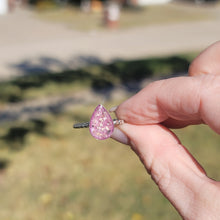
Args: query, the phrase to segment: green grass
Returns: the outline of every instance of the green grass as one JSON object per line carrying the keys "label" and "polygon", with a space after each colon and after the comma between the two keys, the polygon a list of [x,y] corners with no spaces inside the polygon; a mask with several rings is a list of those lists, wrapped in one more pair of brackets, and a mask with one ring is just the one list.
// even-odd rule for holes
{"label": "green grass", "polygon": [[[214,10],[214,7],[205,7],[203,6],[199,7],[192,4],[189,5],[185,4],[171,4],[161,5],[142,7],[125,8],[121,11],[120,24],[120,28],[131,28],[141,26],[160,24],[161,25],[171,23],[185,22],[194,21],[200,21],[210,19],[215,19],[216,13]],[[103,21],[103,13],[84,13],[80,11],[78,7],[60,8],[61,9],[52,7],[49,11],[47,6],[44,10],[41,6],[37,13],[37,17],[41,18],[42,20],[64,24],[71,28],[83,31],[94,30],[100,30],[104,28]]]}
{"label": "green grass", "polygon": [[[174,73],[178,73],[187,72],[189,64],[197,53],[189,53],[187,54],[179,54],[168,57],[155,57],[137,60],[117,61],[109,64],[95,65],[75,70],[68,70],[63,72],[51,73],[46,73],[38,75],[25,74],[25,76],[6,82],[1,82],[0,85],[1,90],[0,97],[0,105],[3,105],[8,102],[14,103],[27,100],[31,100],[48,96],[65,95],[72,94],[83,89],[91,88],[94,91],[98,93],[103,93],[104,90],[109,92],[113,91],[115,87],[122,87],[129,92],[135,92],[142,86],[138,84],[143,80],[147,79],[163,77],[167,77]],[[136,83],[136,88],[132,90],[129,86],[134,80]]]}
{"label": "green grass", "polygon": [[212,10],[204,10],[204,8],[196,7],[192,5],[174,4],[167,4],[165,5],[160,5],[144,7],[139,9],[127,10],[122,11],[121,19],[120,22],[121,28],[129,28],[139,26],[161,25],[168,24],[195,21],[199,21],[213,19],[213,15]]}
{"label": "green grass", "polygon": [[[41,119],[44,125],[39,130],[29,122],[23,122],[5,125],[0,130],[2,136],[9,136],[9,127],[26,128],[28,132],[25,135],[23,140],[1,139],[1,162],[8,161],[7,168],[2,168],[0,174],[0,201],[1,205],[0,212],[0,219],[19,220],[39,219],[48,220],[72,219],[83,220],[100,219],[128,220],[151,219],[176,220],[180,218],[176,212],[158,190],[143,167],[139,160],[130,148],[117,143],[112,140],[102,141],[96,141],[90,135],[88,129],[72,130],[72,122],[79,120],[79,114],[82,120],[88,120],[95,106],[79,106],[73,111],[58,115],[51,115]],[[220,137],[205,126],[192,126],[184,129],[175,131],[183,142],[206,169],[210,177],[220,180],[219,168],[220,168],[218,156],[220,152],[219,145]],[[107,108],[119,103],[106,103]]]}
{"label": "green grass", "polygon": [[211,129],[208,129],[206,125],[202,125],[198,126],[191,126],[186,128],[182,130],[176,130],[175,132],[178,136],[184,145],[188,147],[189,148],[191,153],[193,154],[206,170],[209,177],[217,180],[220,181],[220,174],[217,167],[220,166],[218,162],[218,157],[220,150],[220,146],[219,142],[220,138],[218,134],[214,133]]}
{"label": "green grass", "polygon": [[[96,104],[76,104],[71,110],[57,114],[48,113],[40,118],[24,121],[8,122],[0,125],[0,219],[7,220],[104,220],[141,220],[145,219],[156,220],[177,220],[181,219],[175,210],[161,194],[147,173],[138,158],[129,147],[117,143],[112,140],[98,141],[90,136],[88,129],[72,130],[72,122],[88,121]],[[1,106],[12,102],[39,98],[54,95],[60,95],[81,89],[93,89],[100,93],[107,86],[114,91],[116,85],[122,85],[127,92],[127,85],[132,82],[136,84],[142,80],[154,78],[167,77],[173,72],[186,71],[195,53],[185,55],[129,61],[119,61],[111,64],[91,66],[83,69],[54,74],[49,73],[38,76],[25,76],[9,82],[1,83]],[[220,137],[205,126],[192,126],[179,130],[174,130],[182,142],[199,161],[204,167],[211,178],[220,180],[219,168]],[[118,104],[122,101],[119,98],[104,102],[107,109]]]}
{"label": "green grass", "polygon": [[[150,219],[157,218],[161,215],[165,219],[176,218],[177,215],[173,209],[160,194],[145,171],[143,167],[137,158],[129,148],[116,143],[111,140],[103,141],[96,141],[89,134],[88,130],[72,130],[72,122],[78,120],[78,114],[87,121],[94,106],[85,106],[79,107],[73,112],[66,114],[44,118],[45,126],[42,134],[37,133],[30,124],[26,123],[17,124],[16,126],[25,127],[29,130],[24,139],[20,143],[22,148],[18,151],[18,146],[13,146],[15,143],[11,140],[1,142],[1,155],[4,155],[4,160],[10,160],[7,170],[2,176],[0,187],[1,198],[0,219],[6,219],[93,219],[114,219],[118,220],[139,218],[144,219]],[[1,131],[4,137],[5,126]],[[156,208],[154,204],[159,204]],[[113,103],[105,103],[109,105]]]}

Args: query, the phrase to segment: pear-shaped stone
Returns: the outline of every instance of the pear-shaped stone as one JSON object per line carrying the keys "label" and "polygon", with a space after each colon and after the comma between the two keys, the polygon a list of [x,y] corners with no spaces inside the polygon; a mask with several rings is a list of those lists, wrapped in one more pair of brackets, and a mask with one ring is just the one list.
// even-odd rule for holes
{"label": "pear-shaped stone", "polygon": [[98,105],[94,111],[91,118],[90,122],[89,127],[90,132],[93,137],[99,140],[104,140],[108,138],[112,135],[114,128],[114,124],[112,119],[110,115],[106,109],[101,105]]}

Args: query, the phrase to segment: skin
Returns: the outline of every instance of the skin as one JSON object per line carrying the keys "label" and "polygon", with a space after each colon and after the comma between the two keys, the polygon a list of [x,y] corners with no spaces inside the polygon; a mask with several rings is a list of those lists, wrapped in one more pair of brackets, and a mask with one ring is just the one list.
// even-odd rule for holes
{"label": "skin", "polygon": [[129,99],[119,105],[115,112],[118,118],[124,119],[126,123],[116,128],[112,138],[120,142],[130,145],[139,157],[147,171],[158,186],[160,190],[176,209],[183,219],[200,220],[219,219],[220,213],[220,183],[208,178],[203,168],[180,142],[176,136],[168,128],[181,128],[189,125],[204,123],[220,135],[220,41],[209,47],[198,56],[192,63],[189,68],[189,76],[173,78],[154,82]]}

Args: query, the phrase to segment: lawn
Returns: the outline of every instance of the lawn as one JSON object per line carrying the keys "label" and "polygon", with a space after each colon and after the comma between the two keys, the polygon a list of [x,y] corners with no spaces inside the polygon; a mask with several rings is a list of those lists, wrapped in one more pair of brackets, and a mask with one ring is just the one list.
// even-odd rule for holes
{"label": "lawn", "polygon": [[[0,195],[0,219],[6,220],[104,220],[142,220],[146,219],[153,220],[176,220],[181,219],[166,199],[162,196],[137,157],[129,147],[120,144],[110,139],[105,141],[98,141],[90,136],[88,129],[72,130],[73,122],[88,121],[97,103],[90,103],[84,104],[75,104],[71,109],[61,112],[48,113],[37,118],[21,121],[2,123],[0,127]],[[169,57],[146,59],[131,61],[122,61],[105,65],[93,66],[66,73],[48,74],[37,76],[31,76],[0,84],[1,88],[5,88],[5,96],[9,97],[12,90],[16,99],[5,99],[1,96],[1,105],[5,106],[9,103],[18,103],[32,99],[39,99],[46,95],[51,96],[48,92],[47,84],[53,85],[54,89],[53,95],[58,95],[57,90],[63,95],[74,91],[74,84],[78,89],[94,89],[98,93],[111,83],[112,92],[117,85],[124,86],[127,95],[132,95],[135,91],[128,86],[132,81],[138,85],[135,89],[139,89],[140,81],[147,79],[155,79],[169,77],[171,72],[186,71],[189,63],[194,56],[193,54],[186,54]],[[193,154],[205,168],[210,177],[220,180],[220,166],[218,156],[220,152],[220,137],[204,125],[200,125],[174,131]],[[108,98],[104,105],[107,109],[120,103],[126,96],[120,96],[116,98]],[[85,78],[81,77],[73,75],[78,72],[86,72]],[[60,90],[60,85],[66,88]],[[137,72],[141,72],[137,78]],[[123,76],[124,70],[127,75]]]}
{"label": "lawn", "polygon": [[[158,219],[169,220],[180,219],[175,211],[160,193],[146,172],[138,159],[130,148],[117,143],[112,140],[102,141],[96,141],[90,136],[88,129],[72,130],[72,123],[79,120],[79,114],[82,120],[88,120],[95,105],[90,106],[79,106],[73,111],[63,114],[47,116],[41,119],[43,126],[39,129],[35,128],[26,122],[14,125],[14,127],[28,129],[23,138],[1,140],[1,159],[0,188],[1,198],[0,219],[19,220],[51,219],[55,220],[66,219],[108,219],[123,220]],[[219,168],[220,168],[218,156],[220,151],[219,145],[220,137],[204,126],[192,126],[176,132],[182,141],[206,169],[210,177],[220,180]],[[118,103],[106,103],[107,108]],[[1,127],[1,133],[4,137],[5,128]]]}
{"label": "lawn", "polygon": [[[208,6],[201,5],[185,4],[176,2],[171,4],[140,7],[126,7],[121,10],[121,14],[120,19],[119,26],[121,29],[132,28],[140,26],[159,25],[167,24],[172,23],[176,23],[197,21],[210,20],[215,19],[218,13],[215,7],[211,6],[207,7]],[[82,12],[78,7],[71,7],[57,8],[41,5],[37,11],[36,16],[44,21],[53,22],[64,24],[70,28],[82,31],[95,30],[101,30],[106,27],[104,27],[104,14],[102,9],[100,12],[86,13]]]}
{"label": "lawn", "polygon": [[90,89],[98,94],[103,93],[109,93],[113,92],[115,88],[120,87],[131,95],[142,87],[142,82],[147,79],[155,79],[169,77],[174,73],[177,75],[186,72],[191,60],[198,54],[194,52],[195,53],[181,54],[176,54],[166,57],[159,57],[145,58],[134,60],[120,60],[107,64],[91,65],[84,68],[73,70],[67,70],[63,72],[50,73],[46,72],[41,74],[29,74],[27,73],[23,76],[7,82],[0,82],[1,91],[0,96],[0,105],[4,106],[7,103],[15,103],[42,98],[46,96],[66,95],[76,93],[81,90]]}

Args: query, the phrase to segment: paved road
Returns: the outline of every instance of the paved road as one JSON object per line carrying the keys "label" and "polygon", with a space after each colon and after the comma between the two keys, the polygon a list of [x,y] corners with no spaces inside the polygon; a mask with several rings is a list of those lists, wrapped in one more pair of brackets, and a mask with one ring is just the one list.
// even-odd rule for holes
{"label": "paved road", "polygon": [[22,74],[29,74],[47,69],[52,70],[57,70],[76,67],[92,62],[107,62],[116,59],[129,59],[133,58],[155,56],[203,49],[208,45],[220,39],[220,19],[205,21],[176,24],[161,25],[136,28],[127,30],[107,31],[92,32],[86,33],[73,30],[58,24],[53,24],[39,20],[30,11],[16,10],[14,13],[0,17],[0,79],[5,79],[12,76],[16,76]]}

